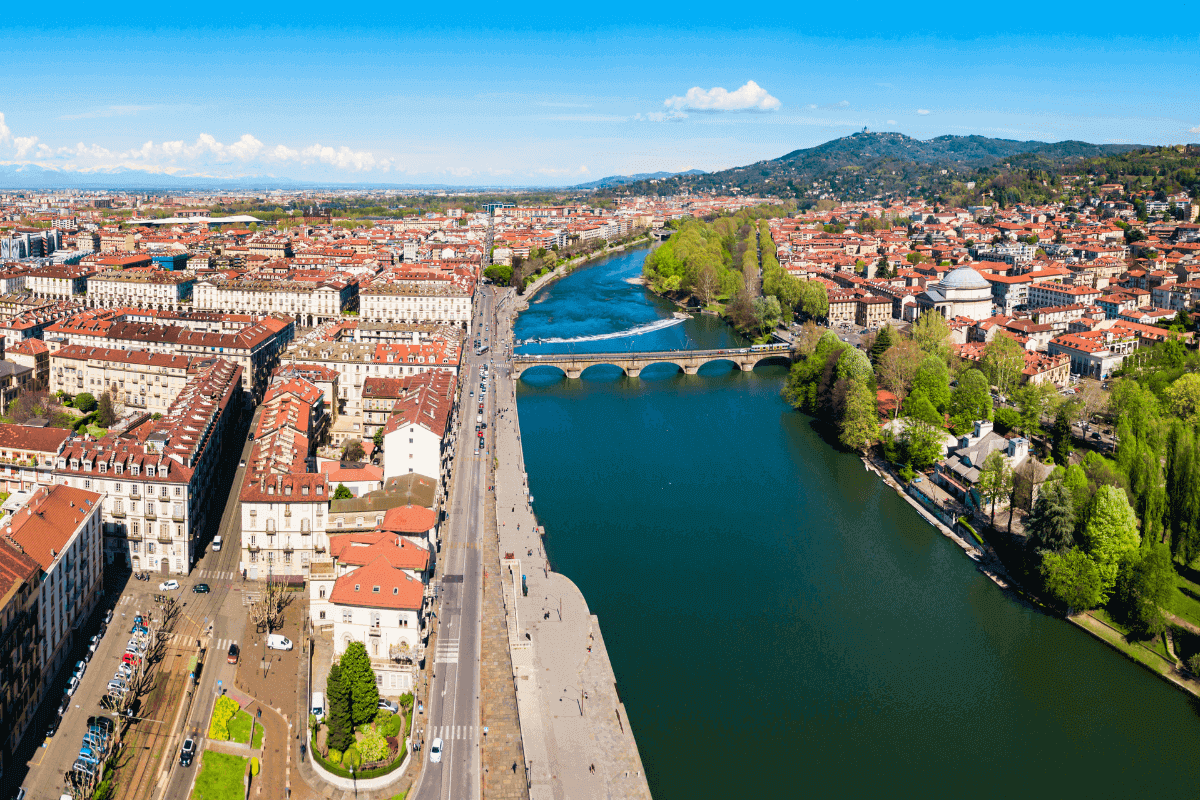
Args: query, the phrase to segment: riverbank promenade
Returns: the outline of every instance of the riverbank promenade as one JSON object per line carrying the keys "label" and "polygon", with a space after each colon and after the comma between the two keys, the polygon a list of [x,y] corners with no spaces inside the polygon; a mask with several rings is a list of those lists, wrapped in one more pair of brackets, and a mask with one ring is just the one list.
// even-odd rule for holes
{"label": "riverbank promenade", "polygon": [[[525,756],[530,773],[530,800],[561,800],[581,798],[650,798],[650,791],[626,711],[616,692],[616,681],[598,622],[574,582],[550,570],[529,504],[510,358],[503,357],[511,337],[511,311],[498,318],[493,343],[497,357],[494,386],[498,409],[493,432],[494,453],[498,461],[495,484],[501,579]],[[529,594],[522,591],[522,574]],[[512,309],[511,300],[502,307]]]}

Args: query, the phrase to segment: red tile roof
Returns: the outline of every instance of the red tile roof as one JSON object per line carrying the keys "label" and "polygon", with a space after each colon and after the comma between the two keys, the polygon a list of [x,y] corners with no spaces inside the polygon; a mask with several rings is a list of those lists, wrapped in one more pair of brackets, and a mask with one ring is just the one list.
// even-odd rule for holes
{"label": "red tile roof", "polygon": [[330,595],[330,601],[335,604],[387,609],[418,610],[422,608],[424,593],[424,584],[401,569],[394,567],[381,557],[370,563],[337,579]]}

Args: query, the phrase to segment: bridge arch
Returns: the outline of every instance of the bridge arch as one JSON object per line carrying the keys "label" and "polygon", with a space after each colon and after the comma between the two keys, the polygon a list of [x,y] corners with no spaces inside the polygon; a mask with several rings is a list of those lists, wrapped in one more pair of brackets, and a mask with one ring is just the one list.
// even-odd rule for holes
{"label": "bridge arch", "polygon": [[792,362],[791,354],[787,352],[780,353],[769,353],[756,358],[753,363],[752,368],[768,362],[773,362],[785,366],[791,366]]}

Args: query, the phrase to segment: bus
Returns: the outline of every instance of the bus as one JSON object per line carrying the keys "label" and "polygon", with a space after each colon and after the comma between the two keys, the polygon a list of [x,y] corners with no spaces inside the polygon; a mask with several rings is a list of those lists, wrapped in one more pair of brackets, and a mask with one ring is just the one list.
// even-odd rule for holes
{"label": "bus", "polygon": [[488,345],[484,344],[476,348],[475,352],[477,356],[484,354],[489,350]]}

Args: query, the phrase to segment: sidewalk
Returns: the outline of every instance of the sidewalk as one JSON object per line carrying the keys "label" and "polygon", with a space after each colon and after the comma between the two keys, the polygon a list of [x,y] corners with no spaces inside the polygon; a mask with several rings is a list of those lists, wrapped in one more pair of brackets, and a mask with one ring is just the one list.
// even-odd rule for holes
{"label": "sidewalk", "polygon": [[[616,692],[616,682],[596,617],[592,615],[580,591],[569,579],[549,570],[528,498],[513,382],[503,364],[494,372],[499,413],[494,427],[499,468],[496,479],[496,500],[503,589],[525,754],[530,770],[532,800],[591,798],[650,798],[643,766],[625,709]],[[499,324],[498,341],[505,341],[511,330],[511,317],[507,315]],[[527,597],[521,591],[521,574],[526,575]]]}

